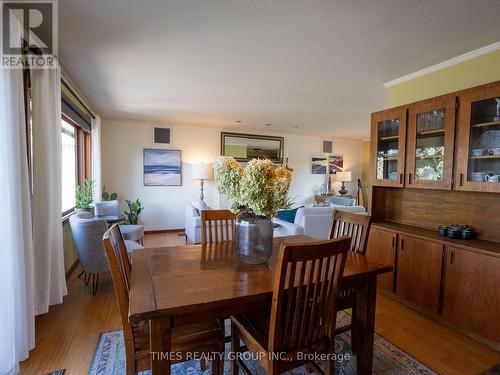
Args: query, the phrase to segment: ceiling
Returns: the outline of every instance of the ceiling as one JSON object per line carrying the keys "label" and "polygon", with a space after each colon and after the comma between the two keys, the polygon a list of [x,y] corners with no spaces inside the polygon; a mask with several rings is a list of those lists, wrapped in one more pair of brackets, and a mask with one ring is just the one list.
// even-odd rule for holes
{"label": "ceiling", "polygon": [[261,129],[336,137],[365,138],[369,135],[369,114],[385,106],[385,91],[383,83],[500,40],[500,0],[488,0],[253,0],[59,0],[60,38],[59,56],[64,67],[102,117],[137,119],[175,124],[188,124],[229,127],[234,129]]}

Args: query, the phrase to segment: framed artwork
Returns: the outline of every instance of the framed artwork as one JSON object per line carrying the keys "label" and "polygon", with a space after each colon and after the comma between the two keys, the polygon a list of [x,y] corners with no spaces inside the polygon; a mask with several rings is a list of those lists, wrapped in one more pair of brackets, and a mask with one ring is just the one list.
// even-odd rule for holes
{"label": "framed artwork", "polygon": [[331,174],[336,174],[336,172],[340,172],[344,170],[343,167],[343,155],[329,155],[328,158],[328,173]]}
{"label": "framed artwork", "polygon": [[143,158],[144,164],[144,186],[178,186],[182,185],[182,173],[181,150],[149,149],[144,149],[144,154]]}
{"label": "framed artwork", "polygon": [[311,174],[317,174],[324,175],[327,173],[328,165],[328,157],[324,155],[314,155],[312,156],[311,157]]}

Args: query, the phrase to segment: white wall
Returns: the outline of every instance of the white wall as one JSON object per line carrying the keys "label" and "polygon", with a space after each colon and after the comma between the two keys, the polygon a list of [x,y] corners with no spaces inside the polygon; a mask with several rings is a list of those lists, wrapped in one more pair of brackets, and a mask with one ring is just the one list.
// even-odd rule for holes
{"label": "white wall", "polygon": [[[108,192],[117,192],[123,208],[125,208],[125,199],[140,199],[145,208],[140,218],[147,230],[158,230],[184,227],[184,205],[199,197],[199,182],[191,179],[191,166],[202,162],[211,163],[220,153],[220,133],[224,128],[177,125],[163,125],[133,120],[118,120],[104,119],[102,125],[102,178]],[[312,154],[317,154],[321,152],[322,139],[318,137],[266,132],[266,134],[285,136],[285,153],[289,159],[289,166],[294,169],[290,195],[298,196],[296,204],[312,204],[315,188],[326,182],[327,176],[310,174],[310,158]],[[143,186],[143,148],[165,148],[182,150],[182,186],[170,187],[159,187]],[[353,182],[347,184],[350,193],[355,193],[356,179],[361,178],[362,152],[362,142],[356,140],[334,139],[334,153],[344,154],[344,168],[351,171]],[[172,130],[172,143],[168,148],[152,144],[152,130],[153,126],[169,126]],[[207,181],[205,185],[205,200],[209,206],[219,207],[219,197],[213,181]],[[264,133],[248,131],[248,133]]]}

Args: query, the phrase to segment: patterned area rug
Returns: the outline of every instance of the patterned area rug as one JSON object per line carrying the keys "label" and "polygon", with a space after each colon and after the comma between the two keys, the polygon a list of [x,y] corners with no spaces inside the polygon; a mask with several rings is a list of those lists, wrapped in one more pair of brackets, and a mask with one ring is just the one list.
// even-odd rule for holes
{"label": "patterned area rug", "polygon": [[[391,343],[380,336],[375,335],[374,346],[373,375],[378,375],[437,374],[430,369]],[[96,351],[88,375],[125,375],[125,360],[123,332],[119,330],[115,331],[102,333],[97,344]],[[345,360],[336,362],[336,374],[345,375],[356,374],[356,357],[351,352],[349,332],[336,337],[335,344],[337,355]],[[209,375],[211,370],[201,371],[198,362],[190,361],[172,366],[172,375]],[[257,361],[247,360],[246,364],[254,375],[265,375],[266,372]],[[285,374],[292,375],[299,375],[308,374],[303,366]],[[339,325],[344,325],[349,320],[349,316],[343,313],[339,320]],[[224,374],[230,374],[230,361],[225,359]],[[151,375],[150,371],[140,373],[140,375]],[[230,344],[226,344],[226,354],[230,349]]]}
{"label": "patterned area rug", "polygon": [[481,373],[481,375],[500,375],[500,364],[497,364],[491,368]]}

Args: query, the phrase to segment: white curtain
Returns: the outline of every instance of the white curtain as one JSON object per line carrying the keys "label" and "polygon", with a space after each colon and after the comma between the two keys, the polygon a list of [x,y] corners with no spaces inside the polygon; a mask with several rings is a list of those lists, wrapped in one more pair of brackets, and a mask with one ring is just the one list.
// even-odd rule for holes
{"label": "white curtain", "polygon": [[101,167],[101,120],[99,116],[96,116],[92,121],[92,131],[91,135],[92,139],[92,177],[94,181],[94,202],[100,202],[102,194],[103,188],[102,176]]}
{"label": "white curtain", "polygon": [[22,70],[0,70],[0,197],[2,197],[2,211],[4,219],[0,227],[0,358],[0,374],[14,374],[18,372],[18,362],[28,358],[28,353],[34,346],[34,290],[32,233],[28,167],[22,74]]}
{"label": "white curtain", "polygon": [[61,179],[62,170],[61,151],[61,80],[60,69],[31,69],[33,153],[33,192],[32,205],[33,225],[34,261],[35,293],[35,310],[36,314],[46,313],[50,305],[61,303],[67,293],[64,264],[63,238],[61,217],[62,209],[61,196],[62,192]]}

